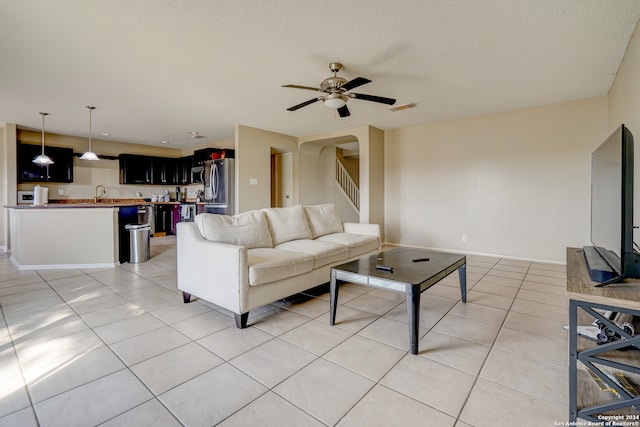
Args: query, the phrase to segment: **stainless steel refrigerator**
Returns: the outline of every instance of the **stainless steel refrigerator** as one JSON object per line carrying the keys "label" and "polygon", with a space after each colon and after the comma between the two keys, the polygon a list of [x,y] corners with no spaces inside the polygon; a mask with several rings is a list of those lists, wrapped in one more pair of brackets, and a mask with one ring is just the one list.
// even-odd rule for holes
{"label": "stainless steel refrigerator", "polygon": [[231,215],[235,214],[234,159],[228,158],[204,161],[204,184],[205,212],[218,214]]}

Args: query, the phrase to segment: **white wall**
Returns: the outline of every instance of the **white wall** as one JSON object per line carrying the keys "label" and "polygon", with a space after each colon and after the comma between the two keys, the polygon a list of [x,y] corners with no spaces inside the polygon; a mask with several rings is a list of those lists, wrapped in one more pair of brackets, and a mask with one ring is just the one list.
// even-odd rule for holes
{"label": "white wall", "polygon": [[[634,146],[635,164],[634,173],[635,177],[634,196],[634,224],[640,223],[640,81],[638,77],[640,73],[640,31],[637,27],[635,32],[631,39],[609,94],[608,128],[611,133],[623,122],[634,135]],[[635,230],[634,237],[635,242],[640,239],[640,230]]]}
{"label": "white wall", "polygon": [[1,206],[13,205],[16,203],[17,195],[15,190],[17,178],[16,165],[16,128],[15,124],[5,123],[0,123],[0,250],[6,251],[10,247],[9,222],[8,210]]}
{"label": "white wall", "polygon": [[[607,136],[607,98],[603,96],[567,103],[392,130],[385,133],[385,230],[387,242],[427,247],[564,262],[566,246],[582,246],[589,243],[590,202],[590,154]],[[468,239],[467,244],[461,241],[463,233]]]}
{"label": "white wall", "polygon": [[298,204],[298,152],[297,138],[291,136],[245,126],[238,125],[235,132],[236,162],[236,213],[268,207],[271,205],[271,147],[276,148],[280,151],[293,153],[292,164],[293,186],[292,205]]}
{"label": "white wall", "polygon": [[[5,182],[7,173],[7,163],[6,142],[5,143],[6,135],[6,123],[0,123],[0,182]],[[0,251],[7,251],[7,242],[8,238],[5,232],[8,228],[4,225],[8,220],[8,211],[3,208],[0,211],[0,230],[3,230],[0,234]],[[8,201],[7,198],[8,192],[4,190],[4,186],[0,185],[0,206],[8,205]]]}
{"label": "white wall", "polygon": [[[632,37],[609,94],[609,100],[608,121],[609,131],[612,132],[622,123],[626,124],[634,135],[637,147],[640,143],[640,79],[638,78],[640,71],[640,29],[636,27],[636,30]],[[640,151],[636,148],[636,155]]]}
{"label": "white wall", "polygon": [[[384,175],[385,171],[384,166],[384,131],[370,126],[364,126],[359,128],[334,131],[323,134],[302,137],[298,139],[301,152],[308,149],[312,151],[314,146],[330,146],[357,141],[359,145],[360,166],[359,170],[360,210],[359,223],[385,224],[385,217],[384,202],[385,194]],[[306,174],[307,170],[303,170],[302,174]],[[307,178],[301,176],[301,181]]]}
{"label": "white wall", "polygon": [[359,222],[359,216],[335,184],[335,176],[336,146],[328,146],[321,149],[320,153],[316,150],[309,150],[304,147],[300,148],[300,156],[299,158],[300,170],[304,172],[300,174],[300,204],[305,205],[312,205],[326,203],[333,203],[336,207],[337,214],[343,222]]}

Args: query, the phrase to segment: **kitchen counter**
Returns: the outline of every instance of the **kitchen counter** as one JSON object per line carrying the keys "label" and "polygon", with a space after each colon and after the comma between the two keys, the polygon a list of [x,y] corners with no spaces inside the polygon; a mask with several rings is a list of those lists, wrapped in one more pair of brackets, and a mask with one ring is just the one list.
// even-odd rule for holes
{"label": "kitchen counter", "polygon": [[7,206],[9,215],[11,260],[20,269],[100,268],[113,267],[119,264],[118,207],[109,205],[103,206],[80,206],[51,204],[40,206],[23,205],[15,206]]}
{"label": "kitchen counter", "polygon": [[180,205],[182,202],[169,201],[171,202],[147,202],[141,199],[100,199],[96,202],[91,199],[74,199],[70,200],[52,200],[48,203],[44,205],[37,205],[23,204],[8,206],[3,206],[7,208],[18,209],[49,209],[53,208],[57,209],[94,208],[113,208],[130,206],[151,205]]}
{"label": "kitchen counter", "polygon": [[[122,229],[119,219],[123,209],[144,205],[149,206],[180,206],[181,202],[146,202],[142,199],[99,199],[96,204],[93,199],[75,199],[71,200],[52,200],[46,205],[26,205],[4,206],[9,213],[11,261],[20,269],[101,268],[115,267],[121,262],[121,253],[128,242],[120,242]],[[166,216],[166,224],[170,224],[172,216]],[[171,230],[167,226],[167,230],[161,230],[167,233]],[[186,203],[193,206],[194,202]]]}

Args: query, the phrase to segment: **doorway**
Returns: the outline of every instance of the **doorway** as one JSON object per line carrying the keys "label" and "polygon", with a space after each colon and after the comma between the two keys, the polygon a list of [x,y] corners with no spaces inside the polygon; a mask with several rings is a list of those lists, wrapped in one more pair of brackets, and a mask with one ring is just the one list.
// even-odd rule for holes
{"label": "doorway", "polygon": [[292,206],[292,152],[283,152],[272,148],[271,157],[271,207],[288,207]]}

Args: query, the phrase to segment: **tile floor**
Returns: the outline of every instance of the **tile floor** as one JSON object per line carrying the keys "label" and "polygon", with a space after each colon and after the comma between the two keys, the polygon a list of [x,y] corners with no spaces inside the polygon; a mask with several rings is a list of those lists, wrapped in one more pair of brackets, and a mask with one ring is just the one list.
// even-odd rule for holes
{"label": "tile floor", "polygon": [[126,264],[114,269],[17,271],[6,255],[0,255],[0,426],[272,426],[458,426],[551,426],[568,418],[567,381],[567,307],[564,266],[476,256],[468,257],[468,304],[461,304],[456,273],[422,294],[420,354],[409,355],[405,305],[402,295],[355,285],[342,286],[336,327],[328,326],[328,294],[287,299],[251,313],[247,330],[237,330],[229,312],[200,300],[184,305],[176,288],[176,253],[174,237],[152,238],[152,259],[142,264]]}

